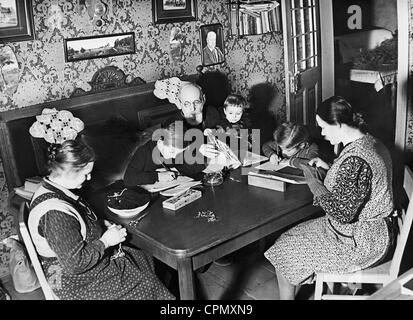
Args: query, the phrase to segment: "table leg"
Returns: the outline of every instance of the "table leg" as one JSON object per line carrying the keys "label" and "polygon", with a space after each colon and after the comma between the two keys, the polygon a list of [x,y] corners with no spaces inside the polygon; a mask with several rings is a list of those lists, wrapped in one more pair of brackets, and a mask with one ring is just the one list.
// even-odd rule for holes
{"label": "table leg", "polygon": [[181,300],[195,300],[195,290],[194,275],[192,258],[185,258],[177,260],[177,266],[179,282],[179,286],[180,296]]}

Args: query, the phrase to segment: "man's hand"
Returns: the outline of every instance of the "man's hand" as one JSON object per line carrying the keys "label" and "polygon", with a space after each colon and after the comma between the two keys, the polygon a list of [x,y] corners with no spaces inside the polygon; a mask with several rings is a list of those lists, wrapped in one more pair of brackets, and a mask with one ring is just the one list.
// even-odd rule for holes
{"label": "man's hand", "polygon": [[215,146],[210,144],[202,144],[199,149],[199,152],[205,157],[212,159],[219,155],[219,151],[215,149]]}
{"label": "man's hand", "polygon": [[158,172],[158,178],[159,182],[165,182],[174,181],[172,180],[176,179],[176,173],[171,171],[164,171],[162,172]]}

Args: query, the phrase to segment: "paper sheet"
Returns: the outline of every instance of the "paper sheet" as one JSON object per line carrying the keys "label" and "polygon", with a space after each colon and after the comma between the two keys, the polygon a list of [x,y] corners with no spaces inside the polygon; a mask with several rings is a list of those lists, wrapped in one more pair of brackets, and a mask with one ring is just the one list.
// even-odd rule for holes
{"label": "paper sheet", "polygon": [[268,161],[256,167],[256,169],[261,170],[273,171],[277,171],[289,165],[285,163],[281,164],[276,164],[269,161]]}
{"label": "paper sheet", "polygon": [[189,177],[185,176],[179,176],[174,180],[166,182],[159,182],[159,181],[153,184],[141,185],[141,187],[142,187],[150,192],[157,192],[181,185],[190,181],[193,181],[193,179]]}
{"label": "paper sheet", "polygon": [[247,150],[246,155],[242,161],[242,166],[248,166],[268,160],[270,158],[248,151]]}
{"label": "paper sheet", "polygon": [[196,186],[201,184],[201,181],[189,181],[191,182],[184,183],[175,187],[160,192],[161,195],[168,196],[175,196],[180,194],[184,192],[192,187]]}

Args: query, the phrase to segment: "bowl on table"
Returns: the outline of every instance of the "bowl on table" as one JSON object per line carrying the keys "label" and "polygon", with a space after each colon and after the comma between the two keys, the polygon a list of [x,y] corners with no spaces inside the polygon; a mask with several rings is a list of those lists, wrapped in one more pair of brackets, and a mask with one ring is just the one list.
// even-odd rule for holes
{"label": "bowl on table", "polygon": [[107,206],[110,211],[114,213],[123,218],[131,218],[137,215],[141,212],[146,209],[150,202],[151,198],[149,193],[140,189],[133,189],[124,187],[124,188],[110,192],[107,196]]}
{"label": "bowl on table", "polygon": [[149,202],[148,202],[142,206],[130,209],[116,209],[108,206],[108,209],[119,216],[123,218],[130,218],[134,217],[147,208],[149,204]]}

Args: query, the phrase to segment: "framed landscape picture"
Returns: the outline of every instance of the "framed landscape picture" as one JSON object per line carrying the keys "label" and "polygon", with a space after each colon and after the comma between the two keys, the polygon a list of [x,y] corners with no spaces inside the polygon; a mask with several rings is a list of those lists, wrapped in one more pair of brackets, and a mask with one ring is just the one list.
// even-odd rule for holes
{"label": "framed landscape picture", "polygon": [[152,4],[153,18],[155,24],[168,23],[181,22],[197,20],[197,11],[196,0],[152,0]]}
{"label": "framed landscape picture", "polygon": [[134,32],[120,34],[84,37],[80,38],[66,39],[64,40],[65,54],[65,58],[66,62],[71,62],[80,60],[100,58],[120,55],[131,54],[135,53],[135,36]]}
{"label": "framed landscape picture", "polygon": [[34,39],[33,19],[32,2],[31,0],[0,0],[0,43],[7,42],[25,41]]}

